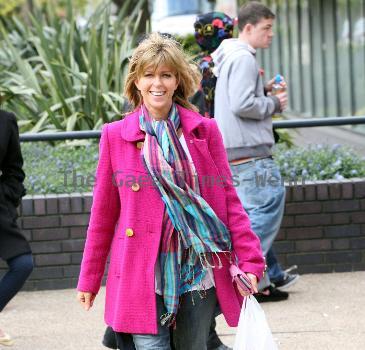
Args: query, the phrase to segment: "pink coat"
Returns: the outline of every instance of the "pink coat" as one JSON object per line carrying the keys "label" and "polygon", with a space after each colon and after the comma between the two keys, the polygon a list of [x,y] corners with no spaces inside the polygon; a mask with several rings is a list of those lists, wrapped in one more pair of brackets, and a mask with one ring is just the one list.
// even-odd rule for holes
{"label": "pink coat", "polygon": [[[157,334],[155,286],[155,266],[158,255],[164,206],[159,194],[151,183],[141,159],[140,148],[145,135],[139,130],[139,115],[138,111],[126,116],[124,120],[106,124],[103,128],[100,144],[99,164],[97,168],[92,209],[77,290],[97,293],[100,287],[108,255],[111,251],[106,290],[105,322],[116,331],[130,333]],[[223,178],[230,179],[231,175],[221,135],[214,120],[204,118],[197,113],[178,106],[183,133],[198,175],[201,194],[228,228],[232,238],[233,248],[238,257],[240,270],[254,274],[259,278],[263,275],[264,262],[258,238],[251,229],[249,219],[242,206],[231,181],[223,183],[216,179]],[[223,257],[223,269],[213,269],[217,295],[220,306],[228,325],[237,327],[242,299],[235,292],[229,272],[229,262]],[[202,180],[209,178],[217,181],[214,185],[204,184]]]}

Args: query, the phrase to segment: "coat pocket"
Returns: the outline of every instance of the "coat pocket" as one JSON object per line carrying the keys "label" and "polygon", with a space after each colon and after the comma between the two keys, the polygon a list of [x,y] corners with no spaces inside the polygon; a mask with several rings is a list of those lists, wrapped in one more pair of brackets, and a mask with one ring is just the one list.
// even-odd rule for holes
{"label": "coat pocket", "polygon": [[149,221],[141,220],[130,220],[130,221],[121,223],[116,231],[112,248],[111,257],[111,271],[116,277],[120,277],[121,273],[127,269],[133,268],[133,261],[139,261],[138,255],[142,253],[148,241],[152,238],[151,236],[153,232],[153,226]]}

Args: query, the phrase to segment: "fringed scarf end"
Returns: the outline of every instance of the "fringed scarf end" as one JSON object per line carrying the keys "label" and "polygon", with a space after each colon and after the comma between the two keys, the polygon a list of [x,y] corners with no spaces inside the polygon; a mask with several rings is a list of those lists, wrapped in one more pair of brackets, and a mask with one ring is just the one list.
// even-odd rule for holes
{"label": "fringed scarf end", "polygon": [[173,313],[164,313],[160,318],[160,322],[162,326],[173,327],[175,327],[176,321],[176,315]]}

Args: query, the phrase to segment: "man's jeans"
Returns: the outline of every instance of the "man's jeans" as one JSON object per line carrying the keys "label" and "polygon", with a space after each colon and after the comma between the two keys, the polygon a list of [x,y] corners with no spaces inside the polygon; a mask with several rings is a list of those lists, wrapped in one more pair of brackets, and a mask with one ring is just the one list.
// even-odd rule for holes
{"label": "man's jeans", "polygon": [[268,274],[271,282],[275,284],[277,282],[283,280],[285,276],[284,272],[281,267],[277,260],[273,247],[271,247],[268,252],[266,257],[267,271]]}
{"label": "man's jeans", "polygon": [[[258,236],[261,242],[261,246],[264,256],[268,256],[267,255],[279,230],[284,211],[285,201],[285,189],[278,166],[275,163],[270,157],[237,165],[231,165],[231,169],[236,190],[239,197],[250,219],[252,229]],[[262,289],[270,285],[270,280],[267,272],[264,277],[260,282],[259,289]],[[281,268],[276,261],[275,269]]]}
{"label": "man's jeans", "polygon": [[[198,291],[188,292],[182,296],[180,306],[178,310],[176,321],[176,327],[173,331],[173,341],[175,350],[206,350],[210,326],[214,317],[215,309],[217,303],[216,292],[215,288],[211,288],[206,291],[206,297],[200,298]],[[166,313],[162,297],[156,294],[158,322],[158,334],[154,335],[144,334],[145,335],[135,334],[132,335],[135,346],[137,350],[170,350],[170,332],[169,328],[160,324],[160,316]]]}

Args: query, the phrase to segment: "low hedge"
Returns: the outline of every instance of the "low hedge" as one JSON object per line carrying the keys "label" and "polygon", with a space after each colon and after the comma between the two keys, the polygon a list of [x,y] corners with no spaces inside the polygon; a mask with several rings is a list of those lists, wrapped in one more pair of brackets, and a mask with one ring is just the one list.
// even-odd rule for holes
{"label": "low hedge", "polygon": [[[95,179],[95,173],[98,157],[98,142],[96,141],[61,142],[54,145],[40,142],[22,144],[23,157],[25,162],[24,167],[26,174],[25,184],[28,194],[91,192]],[[339,145],[313,145],[306,147],[293,147],[289,148],[284,145],[278,145],[275,150],[275,158],[286,181],[295,180],[318,180],[335,179],[339,180],[356,177],[365,177],[365,160],[355,153],[351,148]]]}

